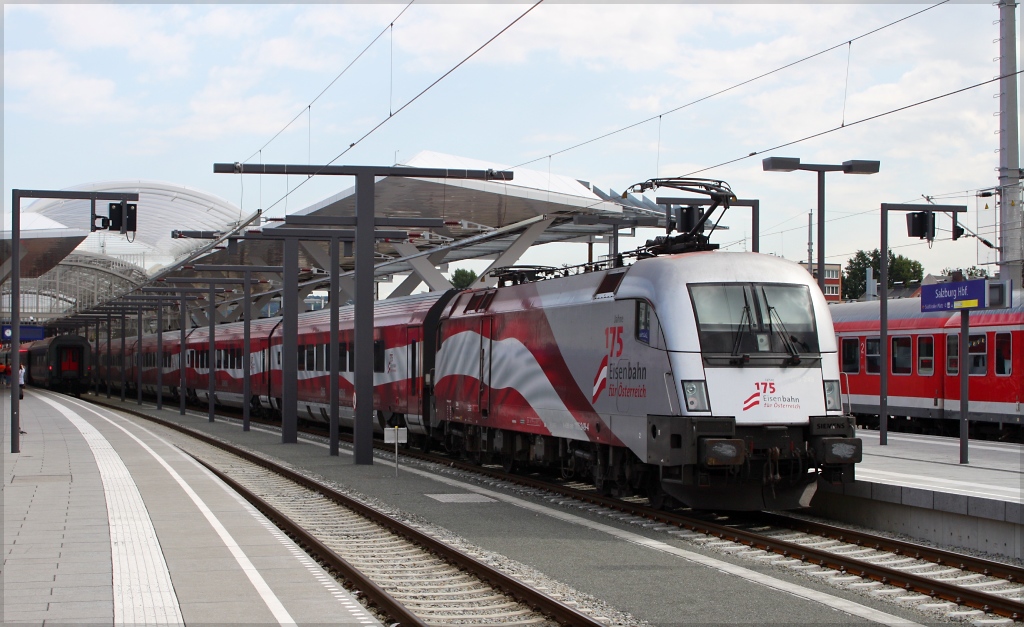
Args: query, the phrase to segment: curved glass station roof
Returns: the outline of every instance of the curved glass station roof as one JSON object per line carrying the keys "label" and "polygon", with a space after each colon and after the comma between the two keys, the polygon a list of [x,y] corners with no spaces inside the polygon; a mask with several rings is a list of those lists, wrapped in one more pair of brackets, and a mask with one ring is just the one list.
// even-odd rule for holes
{"label": "curved glass station roof", "polygon": [[[173,263],[202,245],[193,240],[171,238],[171,231],[188,224],[190,229],[219,231],[229,228],[244,218],[241,209],[226,200],[188,187],[153,181],[136,180],[92,183],[69,188],[70,191],[130,192],[139,194],[139,209],[138,229],[133,241],[113,231],[99,231],[89,234],[77,250],[84,252],[110,255],[143,267],[150,274]],[[70,227],[89,231],[90,201],[84,200],[41,199],[22,208],[22,212],[39,214]],[[97,215],[106,216],[108,211],[107,203],[97,203]]]}

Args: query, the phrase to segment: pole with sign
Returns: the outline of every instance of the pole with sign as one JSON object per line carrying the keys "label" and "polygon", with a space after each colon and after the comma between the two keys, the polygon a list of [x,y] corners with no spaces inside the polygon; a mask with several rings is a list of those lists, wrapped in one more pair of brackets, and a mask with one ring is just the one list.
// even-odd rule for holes
{"label": "pole with sign", "polygon": [[961,320],[958,363],[960,378],[960,464],[968,464],[969,404],[969,343],[970,311],[976,309],[997,309],[1010,307],[1012,298],[1012,283],[1008,281],[1000,281],[981,279],[921,286],[921,312],[928,312],[960,310]]}
{"label": "pole with sign", "polygon": [[385,443],[394,443],[395,447],[395,476],[398,477],[399,455],[398,448],[400,443],[406,443],[407,439],[408,429],[403,427],[401,428],[397,426],[393,428],[386,428],[384,431]]}

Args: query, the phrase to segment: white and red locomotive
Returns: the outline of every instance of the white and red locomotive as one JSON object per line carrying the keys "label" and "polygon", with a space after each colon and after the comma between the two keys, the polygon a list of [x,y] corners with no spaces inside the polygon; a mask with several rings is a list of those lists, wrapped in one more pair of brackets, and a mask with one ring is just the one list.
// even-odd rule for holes
{"label": "white and red locomotive", "polygon": [[[640,259],[632,265],[488,289],[427,293],[375,303],[373,404],[380,425],[405,425],[421,446],[437,445],[480,461],[514,467],[549,467],[616,493],[647,493],[655,503],[675,500],[699,508],[737,509],[792,508],[808,504],[818,480],[850,481],[861,454],[852,419],[841,412],[837,345],[827,304],[808,273],[795,263],[754,253],[697,252]],[[281,373],[281,319],[253,320],[251,327],[251,355],[242,355],[242,323],[216,327],[215,402],[269,410],[281,408],[281,376],[298,377],[299,416],[325,422],[329,413],[328,310],[299,315],[298,372]],[[198,327],[188,333],[185,349],[188,396],[208,402],[207,330]],[[350,426],[353,418],[352,307],[340,308],[341,424]],[[141,362],[143,387],[155,392],[158,356],[155,336],[145,336],[139,346],[130,340],[127,381],[133,385]],[[179,334],[163,333],[162,380],[167,393],[178,394]],[[242,398],[242,359],[251,361],[251,398]],[[101,354],[99,376],[120,383],[119,367],[107,371]]]}
{"label": "white and red locomotive", "polygon": [[[893,429],[950,436],[959,434],[960,402],[960,312],[920,312],[920,298],[890,300],[888,306],[889,334],[889,355],[888,412],[893,415],[889,423]],[[968,416],[973,436],[1019,440],[1021,436],[1022,403],[1024,398],[1024,308],[1022,291],[1013,293],[1012,308],[971,312],[966,364],[969,375],[969,403]],[[839,344],[844,398],[862,426],[878,427],[880,376],[879,302],[861,302],[834,305],[830,307]]]}

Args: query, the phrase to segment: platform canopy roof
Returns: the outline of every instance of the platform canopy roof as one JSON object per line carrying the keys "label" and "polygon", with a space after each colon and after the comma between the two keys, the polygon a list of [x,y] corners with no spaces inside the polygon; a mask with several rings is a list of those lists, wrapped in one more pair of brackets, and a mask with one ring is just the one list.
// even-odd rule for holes
{"label": "platform canopy roof", "polygon": [[[405,237],[375,242],[375,276],[410,275],[392,294],[409,294],[422,282],[432,291],[451,287],[437,267],[450,262],[471,259],[492,259],[495,266],[512,265],[532,245],[556,242],[607,242],[615,221],[628,230],[630,220],[641,220],[644,226],[664,225],[664,208],[641,196],[625,195],[567,176],[525,168],[514,168],[512,181],[382,177],[375,181],[375,210],[377,218],[433,218],[443,220],[443,226],[429,229],[407,228]],[[261,239],[261,234],[282,226],[280,219],[268,221],[264,216],[243,216],[238,208],[200,193],[171,186],[156,189],[151,185],[121,183],[82,188],[109,191],[139,191],[140,227],[143,208],[161,202],[166,222],[146,220],[147,232],[139,232],[138,238],[174,252],[176,260],[151,274],[151,280],[195,278],[195,286],[204,285],[203,277],[239,277],[239,272],[198,273],[190,267],[199,264],[242,266],[280,266],[283,255],[281,239]],[[329,281],[328,243],[321,241],[300,242],[300,298],[317,289],[325,289]],[[343,191],[286,216],[313,216],[323,218],[355,217],[354,180],[337,177]],[[433,152],[421,152],[400,166],[456,170],[509,170],[503,165]],[[261,301],[280,293],[280,275],[269,273],[255,275],[266,282],[253,288],[254,299]],[[349,246],[341,257],[342,289],[350,295],[354,265]],[[52,202],[45,211],[69,215],[79,210],[59,209]],[[183,238],[170,241],[172,231],[186,231]],[[186,207],[196,215],[183,219],[181,212]],[[237,293],[222,300],[238,302]]]}
{"label": "platform canopy roof", "polygon": [[[499,256],[513,246],[530,229],[529,245],[562,242],[603,240],[613,227],[607,224],[581,224],[577,216],[625,220],[641,217],[649,222],[663,219],[665,210],[646,198],[620,194],[571,177],[524,168],[515,168],[513,181],[380,177],[375,184],[376,217],[405,218],[436,218],[444,221],[444,228],[410,229],[408,240],[377,242],[375,275],[380,276],[414,272],[416,257],[430,257],[432,264]],[[281,241],[257,241],[246,238],[203,255],[191,263],[230,265],[279,265],[282,261]],[[401,166],[458,170],[506,170],[504,165],[427,151],[418,154]],[[355,189],[351,180],[340,179],[351,187],[288,216],[347,217],[355,216]],[[309,241],[300,246],[300,266],[314,270],[300,277],[305,287],[326,285],[327,243]],[[347,274],[353,270],[353,258],[344,256],[340,265]],[[259,230],[267,231],[282,225],[267,221]],[[172,273],[179,276],[194,276],[188,270]]]}
{"label": "platform canopy roof", "polygon": [[[69,228],[63,224],[39,214],[23,214],[20,226],[21,254],[21,277],[34,278],[40,276],[53,268],[79,245],[88,236],[88,230]],[[11,273],[12,233],[11,213],[4,213],[3,231],[0,232],[0,283],[6,282]]]}

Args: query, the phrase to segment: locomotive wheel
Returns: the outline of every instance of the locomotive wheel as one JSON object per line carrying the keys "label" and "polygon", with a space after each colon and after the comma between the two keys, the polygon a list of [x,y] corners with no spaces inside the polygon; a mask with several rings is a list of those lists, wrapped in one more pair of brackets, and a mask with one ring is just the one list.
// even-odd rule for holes
{"label": "locomotive wheel", "polygon": [[512,455],[507,455],[503,454],[501,458],[503,471],[508,474],[514,474],[518,472],[518,465],[516,461]]}
{"label": "locomotive wheel", "polygon": [[250,416],[259,418],[263,418],[264,409],[257,396],[252,396],[250,400]]}

